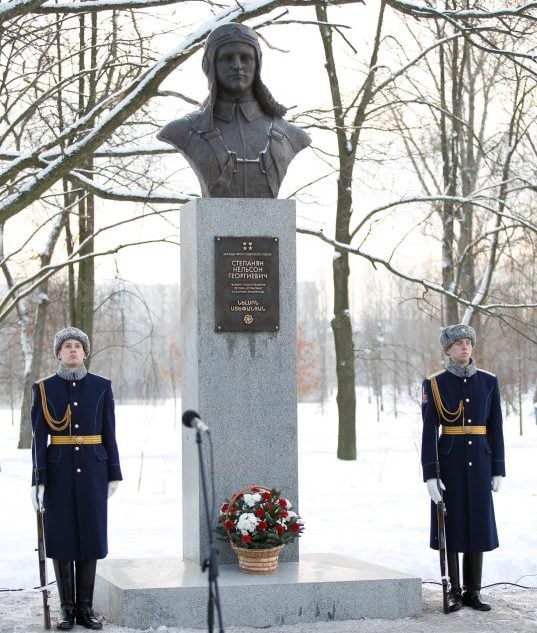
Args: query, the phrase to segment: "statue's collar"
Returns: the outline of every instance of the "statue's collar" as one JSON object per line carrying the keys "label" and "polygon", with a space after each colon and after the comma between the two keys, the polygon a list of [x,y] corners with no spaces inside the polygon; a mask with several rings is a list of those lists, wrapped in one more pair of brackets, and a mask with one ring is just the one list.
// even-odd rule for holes
{"label": "statue's collar", "polygon": [[234,117],[237,110],[241,112],[245,119],[249,122],[265,116],[259,104],[256,100],[244,101],[226,101],[218,99],[214,104],[213,115],[214,117],[229,123]]}

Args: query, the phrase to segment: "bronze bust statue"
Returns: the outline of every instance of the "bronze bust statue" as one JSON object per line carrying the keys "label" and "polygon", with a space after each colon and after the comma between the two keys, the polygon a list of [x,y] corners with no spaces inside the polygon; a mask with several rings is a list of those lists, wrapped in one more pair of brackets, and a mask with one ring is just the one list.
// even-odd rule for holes
{"label": "bronze bust statue", "polygon": [[305,131],[283,119],[287,109],[276,101],[261,80],[260,73],[262,55],[257,35],[250,27],[237,23],[228,23],[214,29],[207,38],[201,67],[208,78],[209,94],[200,109],[165,125],[158,134],[158,138],[174,146],[183,154],[198,177],[203,197],[275,198],[291,161],[297,153],[309,145],[312,140]]}

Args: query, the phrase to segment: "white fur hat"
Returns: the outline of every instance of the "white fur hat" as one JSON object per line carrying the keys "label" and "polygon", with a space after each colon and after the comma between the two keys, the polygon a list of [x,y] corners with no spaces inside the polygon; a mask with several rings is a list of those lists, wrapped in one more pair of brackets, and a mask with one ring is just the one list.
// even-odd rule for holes
{"label": "white fur hat", "polygon": [[453,325],[450,325],[442,329],[440,340],[440,344],[444,353],[446,353],[453,343],[464,338],[470,339],[473,347],[475,347],[476,341],[476,333],[474,328],[465,324],[457,324]]}
{"label": "white fur hat", "polygon": [[54,355],[57,357],[63,342],[69,339],[74,339],[80,341],[87,357],[90,353],[90,342],[88,336],[81,330],[75,327],[68,327],[56,332],[54,340]]}

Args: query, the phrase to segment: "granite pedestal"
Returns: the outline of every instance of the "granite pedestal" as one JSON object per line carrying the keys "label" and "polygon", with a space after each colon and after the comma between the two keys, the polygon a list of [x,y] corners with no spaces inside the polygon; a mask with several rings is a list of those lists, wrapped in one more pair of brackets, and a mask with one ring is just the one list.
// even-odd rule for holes
{"label": "granite pedestal", "polygon": [[[300,562],[280,563],[280,570],[274,575],[248,575],[240,572],[236,565],[220,565],[218,582],[224,625],[263,628],[285,624],[353,620],[368,618],[393,619],[421,614],[421,580],[400,572],[335,554],[301,554]],[[208,578],[206,573],[202,573],[198,564],[178,559],[142,559],[120,560],[107,559],[99,561],[95,597],[95,610],[109,620],[122,626],[140,628],[167,626],[204,629],[207,625]]]}
{"label": "granite pedestal", "polygon": [[[218,506],[243,486],[254,484],[279,488],[299,512],[296,367],[296,214],[294,201],[284,200],[203,198],[187,203],[181,210],[181,272],[182,408],[196,410],[210,428],[213,445],[215,502]],[[182,455],[183,523],[183,558],[199,562],[207,555],[209,537],[205,517],[195,432],[184,428]],[[236,292],[237,300],[258,299],[272,309],[276,297],[265,292],[270,282],[278,288],[277,329],[272,331],[250,331],[247,323],[238,331],[219,331],[216,316],[217,300],[225,311],[228,307],[225,301],[218,298],[224,291]],[[214,277],[223,265],[217,255],[217,238],[235,238],[229,282]],[[220,562],[232,564],[237,558],[226,543],[220,545]],[[298,561],[298,542],[284,548],[282,561]],[[259,244],[275,239],[278,244],[277,258]],[[208,438],[203,437],[204,461],[210,477]],[[245,258],[255,255],[255,266],[244,265]],[[254,293],[239,292],[254,282]],[[277,261],[269,267],[269,259]]]}

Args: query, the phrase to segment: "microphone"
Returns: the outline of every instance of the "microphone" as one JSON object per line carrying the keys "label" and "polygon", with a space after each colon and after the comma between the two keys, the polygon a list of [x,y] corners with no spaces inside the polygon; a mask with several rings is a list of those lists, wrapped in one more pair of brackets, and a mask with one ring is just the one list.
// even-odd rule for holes
{"label": "microphone", "polygon": [[190,428],[193,428],[201,432],[209,433],[209,428],[201,419],[196,411],[188,410],[183,413],[182,420],[183,425]]}

